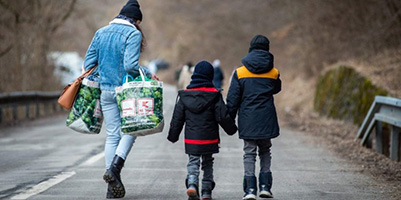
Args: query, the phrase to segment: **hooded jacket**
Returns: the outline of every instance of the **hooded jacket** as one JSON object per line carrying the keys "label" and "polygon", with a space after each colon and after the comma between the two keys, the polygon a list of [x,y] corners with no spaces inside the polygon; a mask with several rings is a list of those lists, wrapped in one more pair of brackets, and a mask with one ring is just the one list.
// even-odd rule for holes
{"label": "hooded jacket", "polygon": [[242,59],[243,66],[235,70],[232,79],[227,98],[227,107],[232,118],[235,119],[238,112],[238,121],[239,137],[242,139],[270,139],[279,136],[279,128],[273,95],[281,91],[281,81],[279,77],[279,71],[273,66],[274,58],[272,54],[265,50],[255,49],[250,52],[247,56]]}
{"label": "hooded jacket", "polygon": [[214,88],[193,88],[195,89],[180,90],[178,96],[179,99],[175,106],[173,116],[170,124],[170,128],[168,136],[168,141],[175,142],[179,140],[179,136],[185,123],[185,150],[187,154],[193,154],[197,155],[218,153],[220,140],[219,135],[219,123],[227,134],[232,135],[237,131],[237,128],[234,121],[230,116],[223,100],[221,93]]}

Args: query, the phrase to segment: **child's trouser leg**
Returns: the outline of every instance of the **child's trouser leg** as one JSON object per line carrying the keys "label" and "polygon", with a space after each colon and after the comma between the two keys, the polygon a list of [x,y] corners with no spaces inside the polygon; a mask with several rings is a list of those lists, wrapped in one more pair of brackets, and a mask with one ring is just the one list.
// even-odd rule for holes
{"label": "child's trouser leg", "polygon": [[272,178],[272,174],[270,169],[271,165],[271,156],[270,149],[272,145],[271,141],[270,139],[267,139],[263,140],[257,140],[257,144],[259,148],[260,165],[259,182],[259,188],[260,192],[259,196],[262,198],[272,198],[273,196],[272,192],[271,191],[273,181]]}
{"label": "child's trouser leg", "polygon": [[249,200],[253,200],[256,199],[257,187],[257,181],[255,175],[255,166],[257,151],[257,147],[256,140],[244,140],[244,159],[243,157],[244,165],[244,174],[243,189],[245,193],[243,199]]}
{"label": "child's trouser leg", "polygon": [[213,174],[213,161],[214,159],[212,154],[208,154],[206,155],[202,155],[202,168],[203,172],[202,187],[201,193],[202,199],[212,199],[212,190],[214,189],[215,185]]}
{"label": "child's trouser leg", "polygon": [[[192,181],[187,184],[194,184],[198,182],[198,179],[200,171],[199,170],[200,166],[200,162],[201,156],[199,155],[194,155],[190,154],[189,157],[189,161],[187,165],[187,172],[188,170],[187,178],[192,178],[187,181]],[[197,183],[196,185],[198,185]]]}
{"label": "child's trouser leg", "polygon": [[244,140],[244,149],[243,147],[244,153],[243,159],[244,165],[244,175],[247,176],[255,176],[255,165],[257,153],[257,145],[255,140]]}
{"label": "child's trouser leg", "polygon": [[202,168],[203,172],[204,172],[202,181],[208,181],[212,182],[214,181],[213,172],[213,163],[214,159],[212,154],[208,154],[206,155],[202,155]]}
{"label": "child's trouser leg", "polygon": [[199,199],[199,189],[198,191],[199,179],[198,181],[199,174],[200,162],[201,156],[199,155],[194,155],[190,154],[189,157],[189,161],[187,165],[187,170],[188,172],[186,182],[187,190],[187,194],[190,200],[191,199]]}
{"label": "child's trouser leg", "polygon": [[257,145],[259,148],[260,167],[260,172],[263,173],[271,172],[270,168],[271,166],[271,154],[270,149],[272,145],[271,140],[269,139],[265,139],[263,140],[256,140]]}

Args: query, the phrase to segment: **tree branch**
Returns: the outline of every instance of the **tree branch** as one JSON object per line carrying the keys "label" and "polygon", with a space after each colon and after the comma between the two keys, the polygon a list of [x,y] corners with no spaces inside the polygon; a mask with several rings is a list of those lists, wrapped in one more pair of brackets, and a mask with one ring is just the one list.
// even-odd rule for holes
{"label": "tree branch", "polygon": [[69,17],[72,13],[72,11],[73,11],[77,0],[72,0],[71,4],[70,4],[69,8],[63,17],[52,27],[51,32],[55,32]]}
{"label": "tree branch", "polygon": [[0,0],[0,6],[9,11],[15,15],[19,15],[19,13],[6,2],[4,0]]}
{"label": "tree branch", "polygon": [[401,19],[400,8],[398,8],[396,4],[392,1],[390,0],[386,0],[387,6],[391,12],[393,16],[394,15],[395,16],[397,21],[398,21],[399,24],[401,24]]}
{"label": "tree branch", "polygon": [[9,45],[6,49],[1,52],[0,53],[0,57],[4,56],[5,55],[9,52],[10,52],[13,47],[13,45]]}

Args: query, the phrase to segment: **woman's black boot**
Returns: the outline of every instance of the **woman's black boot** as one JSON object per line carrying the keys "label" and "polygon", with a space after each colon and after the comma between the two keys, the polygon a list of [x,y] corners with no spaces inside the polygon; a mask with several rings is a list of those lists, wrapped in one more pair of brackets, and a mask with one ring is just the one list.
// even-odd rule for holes
{"label": "woman's black boot", "polygon": [[106,172],[103,177],[107,184],[108,182],[107,198],[123,198],[125,195],[125,189],[123,183],[122,183],[120,174],[125,161],[125,160],[120,157],[116,155],[114,158],[110,167]]}

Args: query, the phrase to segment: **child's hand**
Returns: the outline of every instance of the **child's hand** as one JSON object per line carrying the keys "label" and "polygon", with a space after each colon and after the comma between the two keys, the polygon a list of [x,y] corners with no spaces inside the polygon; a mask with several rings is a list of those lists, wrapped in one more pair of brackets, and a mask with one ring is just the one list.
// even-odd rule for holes
{"label": "child's hand", "polygon": [[169,136],[167,138],[170,142],[174,143],[178,141],[178,138],[176,139]]}

